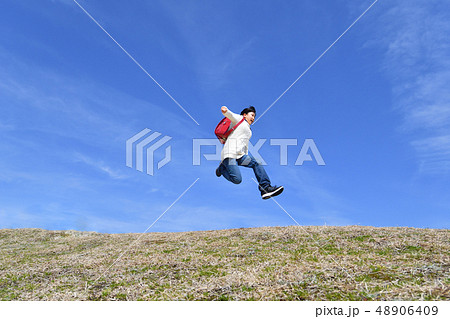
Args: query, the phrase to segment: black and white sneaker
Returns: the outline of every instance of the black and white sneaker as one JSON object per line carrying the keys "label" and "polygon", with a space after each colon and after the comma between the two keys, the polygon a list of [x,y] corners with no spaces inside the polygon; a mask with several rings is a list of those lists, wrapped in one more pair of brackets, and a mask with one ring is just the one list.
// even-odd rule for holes
{"label": "black and white sneaker", "polygon": [[260,187],[259,188],[261,192],[261,195],[262,199],[268,199],[272,197],[280,195],[283,192],[284,188],[283,186],[269,186],[264,189]]}

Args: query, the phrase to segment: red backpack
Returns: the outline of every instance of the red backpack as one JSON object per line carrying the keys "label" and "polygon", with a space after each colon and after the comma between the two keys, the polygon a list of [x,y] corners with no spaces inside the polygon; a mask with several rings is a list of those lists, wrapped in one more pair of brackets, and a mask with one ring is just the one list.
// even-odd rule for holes
{"label": "red backpack", "polygon": [[219,140],[221,144],[225,144],[226,141],[228,137],[244,120],[244,118],[241,119],[237,124],[232,127],[231,128],[232,121],[226,117],[224,117],[219,123],[216,128],[215,130],[215,134]]}

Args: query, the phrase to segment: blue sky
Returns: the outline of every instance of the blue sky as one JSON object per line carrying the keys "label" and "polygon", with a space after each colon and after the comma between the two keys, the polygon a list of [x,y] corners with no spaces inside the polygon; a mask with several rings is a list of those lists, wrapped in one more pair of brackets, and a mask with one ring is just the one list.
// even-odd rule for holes
{"label": "blue sky", "polygon": [[[192,166],[192,138],[214,138],[213,130],[221,118],[220,105],[226,105],[235,113],[252,104],[260,115],[374,1],[362,0],[242,1],[78,1],[197,121],[198,125],[170,98],[71,0],[12,1],[5,0],[0,15],[0,228],[19,228],[72,229],[116,233],[145,231],[198,177],[197,181],[150,230],[162,232],[291,225],[295,224],[275,202],[261,200],[251,170],[242,168],[243,182],[237,186],[213,174],[218,162],[202,160],[200,166]],[[450,204],[450,90],[450,4],[446,1],[379,1],[252,127],[254,144],[260,139],[268,139],[260,151],[273,184],[286,186],[277,201],[301,225],[352,225],[448,228]],[[172,161],[151,176],[125,166],[125,141],[146,127],[171,137]],[[319,166],[314,160],[299,166],[294,165],[304,139],[313,139],[327,165]],[[279,147],[268,144],[271,138],[299,139],[299,146],[289,146],[288,166],[279,165]],[[162,148],[154,156],[164,157]]]}

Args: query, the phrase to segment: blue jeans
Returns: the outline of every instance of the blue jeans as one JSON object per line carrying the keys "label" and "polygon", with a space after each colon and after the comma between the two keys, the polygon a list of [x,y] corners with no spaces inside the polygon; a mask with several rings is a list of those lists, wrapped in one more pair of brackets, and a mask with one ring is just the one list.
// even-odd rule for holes
{"label": "blue jeans", "polygon": [[241,183],[242,179],[240,170],[238,166],[242,166],[252,168],[254,172],[256,178],[259,184],[263,189],[270,185],[270,180],[264,168],[260,163],[255,160],[253,156],[249,155],[245,155],[238,159],[231,158],[227,158],[223,160],[219,167],[220,173],[229,181],[235,184]]}

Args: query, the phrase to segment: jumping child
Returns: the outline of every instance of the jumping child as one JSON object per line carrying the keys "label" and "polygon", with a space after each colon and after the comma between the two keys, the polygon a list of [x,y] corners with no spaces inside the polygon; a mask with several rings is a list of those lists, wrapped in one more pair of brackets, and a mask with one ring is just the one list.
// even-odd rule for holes
{"label": "jumping child", "polygon": [[216,171],[216,176],[219,177],[223,175],[225,179],[235,184],[241,183],[242,179],[241,173],[238,166],[242,166],[252,168],[259,185],[262,199],[268,199],[283,193],[284,186],[271,186],[269,178],[264,168],[252,155],[248,154],[248,144],[252,134],[250,126],[254,121],[256,113],[255,109],[252,105],[244,109],[239,115],[232,112],[225,106],[221,106],[221,110],[224,116],[228,118],[235,125],[240,122],[242,118],[246,119],[228,136],[221,153],[221,157],[222,161]]}

